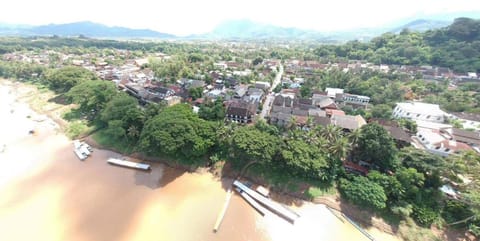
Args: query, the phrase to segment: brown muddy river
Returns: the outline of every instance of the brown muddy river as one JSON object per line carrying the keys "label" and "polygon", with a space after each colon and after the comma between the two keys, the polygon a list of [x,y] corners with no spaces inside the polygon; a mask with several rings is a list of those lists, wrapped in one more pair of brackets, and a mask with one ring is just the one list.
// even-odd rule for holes
{"label": "brown muddy river", "polygon": [[[9,150],[1,155],[2,162],[18,162],[23,166],[22,173],[4,182],[0,189],[0,235],[2,240],[137,240],[267,240],[263,231],[256,228],[256,213],[238,196],[233,197],[220,229],[216,234],[212,232],[216,217],[223,204],[225,197],[225,188],[209,174],[186,173],[166,167],[160,164],[154,164],[151,172],[138,171],[110,165],[106,163],[107,158],[118,155],[108,151],[95,150],[92,156],[83,162],[79,161],[74,155],[70,144],[59,135],[43,139],[41,135],[24,139],[40,139],[39,144],[27,140],[23,156],[8,155],[21,150]],[[49,146],[57,146],[56,151],[49,155]]]}
{"label": "brown muddy river", "polygon": [[[52,123],[48,121],[37,122],[26,120],[29,110],[18,107],[14,113],[10,111],[12,107],[4,89],[0,89],[0,148],[5,144],[6,148],[0,152],[0,241],[7,241],[128,241],[171,241],[246,241],[291,240],[368,240],[356,229],[332,215],[325,207],[311,204],[297,210],[303,217],[292,225],[274,215],[260,216],[239,195],[234,195],[218,232],[213,234],[213,227],[217,216],[223,205],[229,181],[219,182],[211,174],[188,173],[172,169],[160,164],[152,164],[152,172],[146,172],[110,165],[105,161],[110,157],[121,157],[117,153],[96,149],[90,158],[82,162],[74,155],[72,142],[55,130]],[[29,128],[35,128],[36,132],[34,136],[27,135]]]}

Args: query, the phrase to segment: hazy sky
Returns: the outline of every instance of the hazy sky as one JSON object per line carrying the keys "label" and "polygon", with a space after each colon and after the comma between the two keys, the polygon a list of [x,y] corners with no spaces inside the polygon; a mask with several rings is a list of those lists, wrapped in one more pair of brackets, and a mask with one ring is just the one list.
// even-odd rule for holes
{"label": "hazy sky", "polygon": [[109,25],[122,26],[136,28],[148,28],[163,32],[181,35],[208,32],[221,22],[228,19],[250,19],[255,21],[289,27],[296,27],[323,31],[344,30],[362,27],[379,27],[405,18],[414,18],[436,14],[445,14],[462,11],[477,12],[480,19],[480,0],[398,0],[394,1],[384,0],[332,0],[328,1],[316,0],[291,0],[287,1],[243,0],[232,1],[228,0],[169,0],[165,1],[141,0],[126,1],[96,0],[4,0],[1,4],[0,22],[11,23],[32,24],[36,25],[54,23],[63,23],[88,20]]}

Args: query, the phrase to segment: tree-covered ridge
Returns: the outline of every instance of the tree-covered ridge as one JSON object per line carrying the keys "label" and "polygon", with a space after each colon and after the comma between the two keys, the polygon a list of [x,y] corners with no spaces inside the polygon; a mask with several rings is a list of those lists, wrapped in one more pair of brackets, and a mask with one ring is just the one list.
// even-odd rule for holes
{"label": "tree-covered ridge", "polygon": [[412,32],[406,29],[398,34],[386,33],[366,43],[355,41],[350,41],[343,45],[332,45],[319,47],[313,52],[319,57],[329,59],[343,58],[351,60],[364,60],[378,64],[419,65],[433,65],[450,68],[457,72],[465,73],[468,72],[480,72],[480,27],[480,20],[476,20],[467,18],[458,18],[449,26],[435,30],[430,30],[424,33]]}

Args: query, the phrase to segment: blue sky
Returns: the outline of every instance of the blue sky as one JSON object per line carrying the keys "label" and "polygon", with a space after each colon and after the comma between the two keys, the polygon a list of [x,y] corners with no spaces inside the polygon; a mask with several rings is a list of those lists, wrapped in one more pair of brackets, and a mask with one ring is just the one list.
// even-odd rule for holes
{"label": "blue sky", "polygon": [[53,23],[63,23],[88,20],[114,26],[122,26],[136,28],[146,28],[179,35],[183,35],[208,32],[221,22],[230,19],[245,19],[287,27],[295,27],[323,31],[338,31],[366,27],[379,27],[395,23],[401,20],[422,18],[426,16],[448,14],[467,11],[471,13],[477,13],[480,19],[480,0],[399,0],[395,1],[381,0],[333,0],[328,1],[296,0],[285,1],[239,0],[235,1],[223,0],[172,0],[168,1],[138,0],[133,1],[89,0],[74,1],[64,0],[5,0],[1,5],[0,22],[9,23],[38,25]]}

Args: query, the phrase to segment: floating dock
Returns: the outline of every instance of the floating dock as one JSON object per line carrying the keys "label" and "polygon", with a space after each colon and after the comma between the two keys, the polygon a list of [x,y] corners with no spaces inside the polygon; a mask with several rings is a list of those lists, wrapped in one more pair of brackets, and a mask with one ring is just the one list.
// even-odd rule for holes
{"label": "floating dock", "polygon": [[223,219],[227,209],[232,196],[232,191],[230,188],[227,192],[225,201],[223,206],[220,212],[217,217],[217,219],[214,225],[213,231],[216,232],[217,232],[221,223]]}
{"label": "floating dock", "polygon": [[261,204],[274,213],[280,216],[288,221],[292,223],[294,223],[298,216],[291,211],[287,209],[281,205],[267,198],[255,191],[249,188],[240,182],[236,180],[233,184],[235,186],[245,193],[247,194],[257,202]]}
{"label": "floating dock", "polygon": [[260,204],[247,194],[239,189],[236,189],[243,198],[256,210],[257,210],[258,213],[263,216],[268,212],[268,210],[262,206]]}
{"label": "floating dock", "polygon": [[113,158],[109,158],[107,161],[108,163],[116,165],[123,166],[136,169],[145,170],[150,170],[150,165],[148,164],[138,163],[124,160]]}

